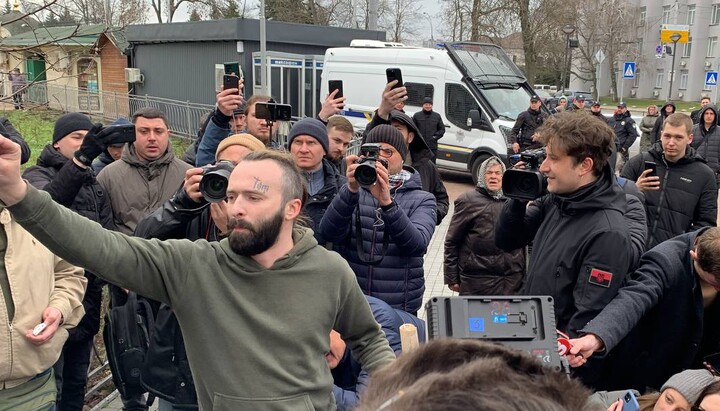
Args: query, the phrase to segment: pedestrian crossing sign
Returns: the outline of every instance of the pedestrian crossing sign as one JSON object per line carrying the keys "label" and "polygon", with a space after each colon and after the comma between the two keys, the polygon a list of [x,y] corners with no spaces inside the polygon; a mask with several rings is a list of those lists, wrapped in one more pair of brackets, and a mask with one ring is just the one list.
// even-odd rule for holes
{"label": "pedestrian crossing sign", "polygon": [[636,63],[634,62],[625,62],[623,68],[623,78],[626,79],[632,79],[635,77],[636,67]]}
{"label": "pedestrian crossing sign", "polygon": [[710,72],[706,72],[705,85],[706,86],[717,86],[718,84],[718,72],[716,71],[708,71]]}

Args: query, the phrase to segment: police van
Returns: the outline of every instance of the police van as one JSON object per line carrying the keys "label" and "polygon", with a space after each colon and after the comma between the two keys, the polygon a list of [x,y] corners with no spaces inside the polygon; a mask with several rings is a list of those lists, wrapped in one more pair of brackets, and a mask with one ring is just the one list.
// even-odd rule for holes
{"label": "police van", "polygon": [[481,163],[491,155],[495,155],[507,162],[507,154],[512,145],[510,132],[518,115],[528,109],[530,96],[534,93],[520,70],[500,47],[490,44],[461,42],[444,44],[439,49],[408,47],[399,44],[355,39],[349,47],[331,48],[326,51],[322,75],[321,97],[327,95],[329,80],[342,80],[346,106],[341,114],[350,120],[357,129],[364,129],[381,100],[383,90],[387,82],[386,68],[400,68],[404,84],[408,91],[405,112],[410,116],[421,109],[424,97],[432,97],[434,104],[433,110],[442,116],[446,129],[444,137],[439,140],[437,165],[444,168],[471,172],[476,182]]}

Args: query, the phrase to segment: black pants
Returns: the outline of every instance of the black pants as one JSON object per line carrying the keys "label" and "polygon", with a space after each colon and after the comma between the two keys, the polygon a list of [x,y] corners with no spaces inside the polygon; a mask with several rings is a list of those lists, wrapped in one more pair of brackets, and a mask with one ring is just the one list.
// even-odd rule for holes
{"label": "black pants", "polygon": [[433,155],[432,159],[430,160],[434,163],[436,163],[437,155],[437,148],[433,149],[430,149]]}
{"label": "black pants", "polygon": [[82,411],[84,403],[84,398],[93,340],[91,337],[77,341],[67,341],[64,346],[60,357],[54,366],[56,384],[58,388],[57,401],[57,411]]}

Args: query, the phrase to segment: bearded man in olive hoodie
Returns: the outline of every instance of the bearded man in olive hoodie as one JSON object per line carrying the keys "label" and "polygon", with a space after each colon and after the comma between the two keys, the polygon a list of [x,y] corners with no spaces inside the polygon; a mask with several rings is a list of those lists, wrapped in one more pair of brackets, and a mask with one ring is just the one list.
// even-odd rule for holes
{"label": "bearded man in olive hoodie", "polygon": [[370,373],[393,361],[395,356],[374,317],[347,263],[338,255],[318,246],[311,230],[295,224],[306,195],[303,178],[290,157],[280,152],[262,151],[251,153],[236,166],[229,180],[227,199],[231,215],[231,236],[218,242],[180,240],[164,241],[141,239],[106,230],[54,203],[49,196],[27,185],[20,177],[20,146],[0,136],[0,198],[19,223],[49,249],[90,270],[110,282],[167,304],[174,309],[183,333],[201,410],[333,410],[335,405],[332,389],[333,379],[325,360],[331,328],[338,331],[361,364]]}

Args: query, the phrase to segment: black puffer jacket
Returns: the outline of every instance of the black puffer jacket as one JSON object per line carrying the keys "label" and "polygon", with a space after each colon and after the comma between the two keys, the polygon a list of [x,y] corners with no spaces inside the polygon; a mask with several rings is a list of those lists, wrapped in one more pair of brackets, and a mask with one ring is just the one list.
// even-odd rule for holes
{"label": "black puffer jacket", "polygon": [[415,134],[415,138],[409,143],[410,162],[406,161],[406,165],[411,165],[420,176],[422,189],[427,192],[431,193],[435,197],[437,208],[436,213],[437,219],[436,224],[439,225],[448,212],[449,206],[449,198],[436,165],[431,161],[433,155],[417,127],[410,117],[404,113],[397,110],[392,110],[389,116],[389,120],[385,120],[379,117],[376,112],[371,121],[366,127],[364,137],[374,127],[381,124],[390,124],[392,120],[396,120],[408,126],[409,130]]}
{"label": "black puffer jacket", "polygon": [[655,122],[655,124],[651,133],[651,139],[650,143],[654,144],[659,141],[661,131],[664,120],[667,118],[668,114],[666,114],[666,107],[672,106],[673,110],[673,114],[676,110],[676,106],[671,102],[666,102],[660,110],[660,115]]}
{"label": "black puffer jacket", "polygon": [[[23,173],[23,178],[27,179],[30,184],[49,193],[54,201],[89,219],[97,222],[109,229],[113,228],[111,207],[109,200],[95,178],[94,172],[90,168],[83,170],[66,158],[51,145],[47,145],[40,154],[36,165],[29,168]],[[70,330],[69,341],[77,341],[86,339],[91,337],[99,331],[103,281],[96,278],[92,273],[85,271],[85,276],[88,281],[86,292],[83,299],[85,314],[76,328]]]}
{"label": "black puffer jacket", "polygon": [[438,140],[444,136],[445,130],[445,126],[440,114],[431,110],[429,113],[424,110],[421,110],[413,115],[412,119],[426,143],[430,149],[437,150],[438,144]]}
{"label": "black puffer jacket", "polygon": [[[720,173],[720,129],[717,125],[717,122],[713,122],[709,129],[705,129],[704,120],[693,127],[693,139],[691,146],[696,149],[697,154],[706,160],[707,164],[716,174]],[[699,113],[700,119],[704,118],[705,111],[713,111],[717,120],[718,113],[714,106],[708,105]]]}
{"label": "black puffer jacket", "polygon": [[527,295],[551,295],[554,299],[557,328],[574,336],[614,298],[631,266],[631,238],[624,215],[627,211],[626,196],[615,180],[611,167],[607,164],[598,180],[568,195],[549,194],[532,202],[527,208],[525,202],[510,200],[505,205],[495,230],[495,240],[498,247],[508,251],[523,247],[533,240],[533,253],[522,292]]}
{"label": "black puffer jacket", "polygon": [[621,176],[636,181],[645,168],[644,161],[651,161],[657,163],[657,171],[661,184],[659,191],[644,191],[647,208],[648,236],[647,249],[678,235],[706,226],[715,226],[717,218],[717,186],[714,172],[710,169],[692,147],[687,147],[685,156],[675,163],[666,163],[660,144],[656,144],[648,152],[640,154],[630,159],[623,168]]}
{"label": "black puffer jacket", "polygon": [[[540,127],[549,115],[541,110],[536,110],[528,109],[528,110],[520,113],[517,118],[510,134],[513,139],[513,142],[517,143],[521,146],[521,150],[525,150],[529,147],[534,145],[535,143],[532,139],[533,134],[535,133],[536,129]],[[540,146],[540,142],[536,145]]]}
{"label": "black puffer jacket", "polygon": [[614,129],[616,138],[615,142],[618,151],[624,149],[626,152],[632,146],[638,136],[635,126],[635,122],[631,117],[630,111],[626,111],[625,113],[619,113],[611,117],[607,121],[608,125]]}

